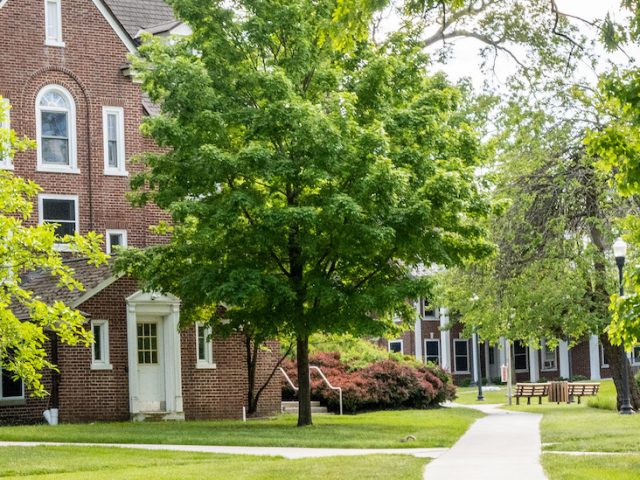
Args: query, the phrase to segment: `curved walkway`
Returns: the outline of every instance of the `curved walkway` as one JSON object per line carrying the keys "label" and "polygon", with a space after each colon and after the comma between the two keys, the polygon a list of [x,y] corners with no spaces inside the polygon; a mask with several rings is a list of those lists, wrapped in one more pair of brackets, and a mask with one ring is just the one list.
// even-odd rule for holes
{"label": "curved walkway", "polygon": [[234,454],[283,457],[288,459],[311,458],[339,456],[351,456],[384,454],[407,455],[422,458],[436,458],[446,452],[448,448],[414,448],[360,449],[314,448],[278,447],[222,446],[192,445],[146,444],[81,443],[47,442],[22,442],[0,441],[0,447],[27,447],[46,446],[91,447],[125,448],[147,450],[162,450],[226,454]]}
{"label": "curved walkway", "polygon": [[459,405],[469,408],[474,408],[488,415],[477,420],[451,449],[427,465],[424,474],[424,480],[430,480],[545,480],[546,478],[540,462],[541,449],[540,428],[541,415],[503,410],[499,409],[499,405]]}

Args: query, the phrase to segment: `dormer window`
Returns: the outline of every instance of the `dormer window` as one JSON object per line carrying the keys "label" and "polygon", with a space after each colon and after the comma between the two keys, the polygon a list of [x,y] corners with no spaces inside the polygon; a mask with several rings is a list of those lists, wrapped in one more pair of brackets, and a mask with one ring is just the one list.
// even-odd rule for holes
{"label": "dormer window", "polygon": [[64,42],[62,40],[62,29],[61,0],[45,0],[45,44],[51,46],[64,46]]}
{"label": "dormer window", "polygon": [[72,97],[68,91],[59,85],[52,85],[42,89],[36,98],[36,118],[38,149],[38,171],[77,173],[76,151],[75,104]]}

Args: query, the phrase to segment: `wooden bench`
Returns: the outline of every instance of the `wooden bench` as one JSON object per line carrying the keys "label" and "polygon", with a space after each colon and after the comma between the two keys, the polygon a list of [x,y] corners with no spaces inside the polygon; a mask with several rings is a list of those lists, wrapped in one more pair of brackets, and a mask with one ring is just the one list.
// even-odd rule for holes
{"label": "wooden bench", "polygon": [[542,402],[542,397],[548,395],[548,384],[544,383],[517,383],[515,389],[514,395],[516,399],[516,404],[519,405],[519,401],[520,397],[527,397],[527,404],[530,405],[531,397],[538,397],[540,405]]}
{"label": "wooden bench", "polygon": [[569,383],[569,398],[571,399],[576,396],[578,397],[578,404],[581,404],[581,396],[594,396],[598,394],[600,383]]}

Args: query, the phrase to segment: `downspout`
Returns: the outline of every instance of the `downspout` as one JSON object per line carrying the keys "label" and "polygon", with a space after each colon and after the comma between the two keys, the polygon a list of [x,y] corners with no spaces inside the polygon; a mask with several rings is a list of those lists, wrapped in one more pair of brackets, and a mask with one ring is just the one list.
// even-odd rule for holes
{"label": "downspout", "polygon": [[[60,380],[61,380],[59,371],[51,370],[51,381],[52,383],[49,404],[49,408],[42,413],[49,425],[58,425],[59,399],[59,390]],[[59,357],[58,352],[58,337],[56,333],[52,332],[50,337],[51,347],[51,362],[57,366]]]}

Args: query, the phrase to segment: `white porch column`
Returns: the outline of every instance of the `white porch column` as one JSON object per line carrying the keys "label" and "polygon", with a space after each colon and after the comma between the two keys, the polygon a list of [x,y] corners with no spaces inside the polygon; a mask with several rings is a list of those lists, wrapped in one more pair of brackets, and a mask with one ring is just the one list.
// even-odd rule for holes
{"label": "white porch column", "polygon": [[478,384],[481,380],[480,379],[480,371],[479,367],[480,365],[480,361],[478,341],[478,336],[476,332],[472,336],[472,349],[473,371],[473,379],[474,383]]}
{"label": "white porch column", "polygon": [[529,358],[529,362],[530,380],[533,384],[539,381],[539,364],[538,360],[539,356],[538,353],[539,351],[532,346],[534,345],[530,345],[528,350]]}
{"label": "white porch column", "polygon": [[422,319],[420,313],[420,299],[415,304],[415,310],[416,320],[414,329],[415,341],[415,354],[416,360],[424,363],[422,348],[423,344],[422,331]]}
{"label": "white porch column", "polygon": [[568,342],[561,340],[559,343],[559,349],[558,347],[559,355],[559,366],[560,370],[559,373],[562,378],[567,379],[569,378],[569,353]]}
{"label": "white porch column", "polygon": [[135,352],[137,352],[137,340],[136,309],[136,305],[127,303],[127,334],[128,356],[128,372],[129,386],[130,414],[135,414],[140,411],[138,391],[138,379],[137,358]]}
{"label": "white porch column", "polygon": [[501,337],[500,336],[498,352],[499,350],[499,367],[505,366],[507,365],[506,352],[506,341],[505,337]]}
{"label": "white porch column", "polygon": [[441,330],[440,334],[441,340],[441,365],[444,370],[451,371],[452,369],[451,360],[450,337],[450,332],[448,329],[448,315],[447,309],[443,307],[440,310],[440,328]]}
{"label": "white porch column", "polygon": [[600,371],[600,354],[599,339],[597,335],[591,335],[589,339],[589,350],[590,372],[590,380],[601,380]]}
{"label": "white porch column", "polygon": [[488,340],[487,339],[484,343],[484,351],[485,369],[487,382],[488,386],[492,384],[492,379],[491,374],[492,376],[490,361],[490,355],[489,348],[490,350],[490,345]]}

